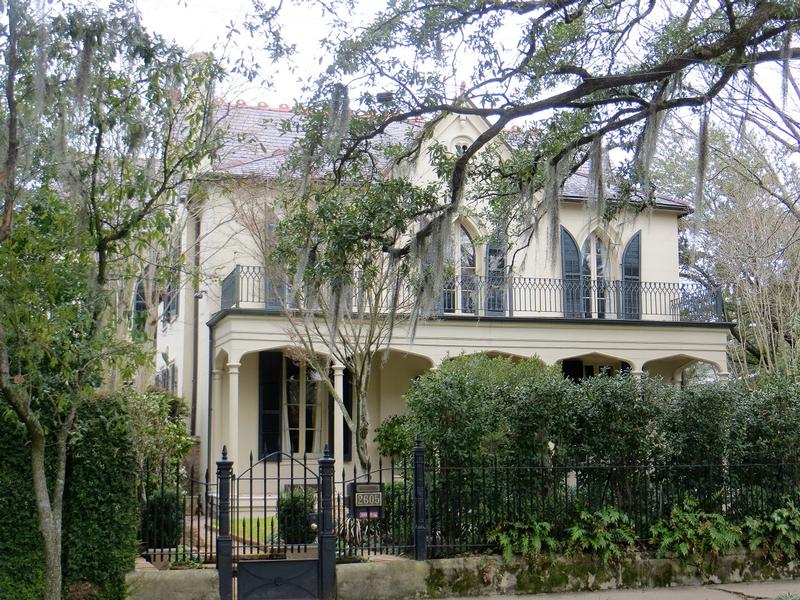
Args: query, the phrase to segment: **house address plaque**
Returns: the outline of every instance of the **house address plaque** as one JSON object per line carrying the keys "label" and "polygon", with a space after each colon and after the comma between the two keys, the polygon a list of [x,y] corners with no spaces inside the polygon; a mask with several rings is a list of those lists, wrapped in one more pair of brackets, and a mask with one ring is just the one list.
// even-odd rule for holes
{"label": "house address plaque", "polygon": [[350,500],[350,516],[354,518],[369,518],[373,519],[382,518],[383,514],[383,483],[352,483],[348,485],[348,493]]}

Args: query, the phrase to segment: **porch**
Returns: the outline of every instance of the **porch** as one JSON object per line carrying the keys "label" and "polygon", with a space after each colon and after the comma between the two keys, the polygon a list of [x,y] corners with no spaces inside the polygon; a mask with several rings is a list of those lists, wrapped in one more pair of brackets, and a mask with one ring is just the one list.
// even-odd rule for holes
{"label": "porch", "polygon": [[[680,386],[682,371],[692,364],[706,363],[720,379],[727,378],[725,347],[727,331],[725,324],[590,319],[582,320],[501,318],[495,319],[450,318],[421,321],[411,337],[407,320],[398,320],[391,348],[385,348],[374,357],[368,405],[371,427],[367,442],[374,465],[378,462],[378,451],[374,441],[375,429],[387,416],[406,412],[403,396],[413,380],[448,358],[463,354],[484,353],[520,358],[537,356],[549,364],[560,364],[565,374],[575,378],[627,370],[635,374],[646,371]],[[224,443],[239,465],[277,451],[317,459],[327,443],[334,453],[338,473],[353,461],[355,450],[353,434],[345,422],[341,405],[332,401],[321,378],[296,358],[300,349],[293,347],[285,316],[246,308],[218,312],[210,323],[214,332],[211,397],[211,410],[209,414],[210,448],[219,449]],[[352,387],[345,367],[333,364],[331,378],[348,411],[353,411]]]}
{"label": "porch", "polygon": [[[446,277],[429,315],[433,318],[456,316],[467,318],[534,318],[596,320],[657,321],[685,323],[718,323],[724,321],[721,290],[708,288],[695,283],[655,282],[596,279],[581,277],[566,279],[531,277],[486,277],[474,275],[469,277]],[[236,265],[222,282],[220,310],[249,309],[262,311],[266,314],[280,314],[285,311],[297,309],[297,301],[287,285],[270,281],[265,267]],[[407,306],[411,303],[400,300],[399,306]]]}

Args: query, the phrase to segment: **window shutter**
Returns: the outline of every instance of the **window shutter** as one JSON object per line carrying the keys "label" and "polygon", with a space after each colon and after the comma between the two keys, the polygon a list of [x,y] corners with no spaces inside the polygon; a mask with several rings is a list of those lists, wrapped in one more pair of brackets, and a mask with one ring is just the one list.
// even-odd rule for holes
{"label": "window shutter", "polygon": [[[343,399],[344,407],[353,420],[355,416],[353,409],[353,384],[351,371],[347,368],[343,372]],[[353,433],[343,418],[343,459],[345,462],[352,461],[352,447]]]}
{"label": "window shutter", "polygon": [[507,245],[505,240],[491,240],[487,246],[486,257],[486,281],[487,285],[486,296],[486,315],[501,315],[505,314],[505,299],[507,291],[507,282],[506,263]]}
{"label": "window shutter", "polygon": [[621,268],[622,274],[622,307],[621,316],[625,319],[641,319],[641,311],[640,295],[641,291],[641,235],[638,231],[628,243],[623,253]]}
{"label": "window shutter", "polygon": [[579,318],[583,316],[581,309],[582,299],[582,261],[578,246],[574,238],[567,229],[561,226],[562,283],[563,287],[563,310],[565,318]]}
{"label": "window shutter", "polygon": [[[282,352],[259,352],[259,459],[271,454],[281,452],[281,425],[282,360]],[[280,454],[275,454],[274,460],[280,461]]]}

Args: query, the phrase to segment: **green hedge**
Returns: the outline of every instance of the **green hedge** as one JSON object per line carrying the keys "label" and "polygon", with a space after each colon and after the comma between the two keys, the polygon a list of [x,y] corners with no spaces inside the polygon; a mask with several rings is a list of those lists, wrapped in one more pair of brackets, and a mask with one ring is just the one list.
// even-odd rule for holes
{"label": "green hedge", "polygon": [[[125,596],[124,576],[133,566],[136,549],[136,500],[133,458],[126,407],[120,399],[102,398],[84,408],[78,416],[79,429],[70,447],[64,503],[63,554],[65,598],[71,588],[80,589],[85,597],[107,600],[123,600]],[[0,466],[0,534],[0,600],[34,600],[43,596],[44,560],[30,472],[30,456],[23,431],[12,416],[0,417],[0,449],[4,456]]]}
{"label": "green hedge", "polygon": [[38,600],[43,597],[44,567],[44,557],[36,512],[36,505],[31,480],[30,454],[24,443],[24,430],[13,415],[5,415],[0,411],[0,491],[0,567],[0,600]]}
{"label": "green hedge", "polygon": [[597,464],[601,465],[767,463],[798,461],[800,444],[800,383],[784,378],[764,377],[757,381],[697,384],[680,391],[656,378],[638,378],[627,375],[593,377],[576,384],[564,378],[557,367],[548,367],[537,359],[515,360],[478,354],[453,358],[415,380],[405,396],[409,412],[400,424],[388,421],[378,430],[383,439],[394,428],[392,453],[397,453],[396,439],[407,445],[415,433],[420,434],[424,446],[446,464],[467,464],[488,454],[499,458],[558,464]]}

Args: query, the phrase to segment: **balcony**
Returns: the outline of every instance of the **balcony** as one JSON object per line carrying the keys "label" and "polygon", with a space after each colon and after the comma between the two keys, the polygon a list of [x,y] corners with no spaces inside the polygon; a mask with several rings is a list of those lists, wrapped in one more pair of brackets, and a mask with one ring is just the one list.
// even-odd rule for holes
{"label": "balcony", "polygon": [[[475,276],[467,278],[447,278],[432,308],[432,317],[493,318],[545,318],[579,320],[655,321],[689,323],[724,323],[721,290],[711,290],[699,284],[602,280],[593,280],[588,278],[558,279],[517,277],[489,278]],[[275,314],[295,308],[294,300],[285,285],[272,285],[263,267],[237,265],[223,281],[221,292],[221,310],[245,308]]]}

